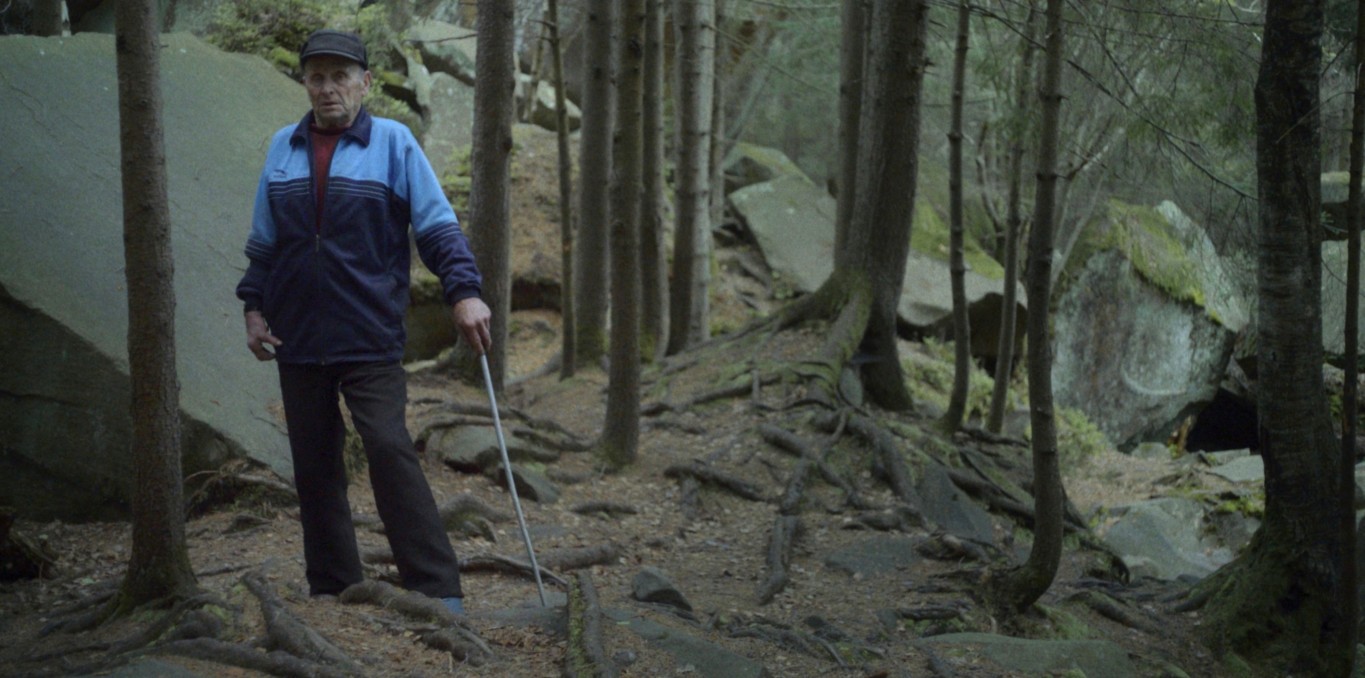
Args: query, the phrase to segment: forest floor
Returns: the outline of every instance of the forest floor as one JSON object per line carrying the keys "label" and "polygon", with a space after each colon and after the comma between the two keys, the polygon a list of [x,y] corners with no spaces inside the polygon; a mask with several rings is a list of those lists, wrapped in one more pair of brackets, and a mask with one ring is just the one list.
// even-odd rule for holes
{"label": "forest floor", "polygon": [[[552,505],[522,500],[537,552],[613,544],[617,559],[588,568],[604,609],[619,610],[699,638],[763,664],[772,676],[1015,675],[970,652],[939,655],[912,641],[922,634],[948,630],[997,632],[1031,638],[1104,638],[1124,648],[1144,676],[1172,675],[1171,664],[1192,676],[1223,675],[1210,652],[1195,642],[1199,613],[1174,613],[1171,601],[1181,587],[1150,582],[1102,585],[1148,624],[1142,630],[1119,624],[1074,601],[1077,594],[1097,587],[1096,566],[1104,557],[1071,541],[1057,579],[1034,614],[998,621],[977,596],[985,569],[980,561],[924,558],[877,576],[851,576],[826,566],[826,556],[868,537],[869,531],[852,529],[854,513],[833,486],[811,482],[800,518],[804,527],[789,563],[790,583],[766,606],[757,601],[776,505],[705,488],[690,506],[679,483],[664,473],[672,465],[699,461],[757,485],[765,497],[781,496],[794,459],[763,441],[756,428],[774,423],[820,443],[806,423],[813,411],[799,405],[802,387],[777,385],[758,393],[644,418],[639,463],[620,473],[607,473],[591,452],[565,453],[545,470],[560,481],[561,498]],[[202,587],[252,615],[254,605],[239,585],[246,571],[263,571],[293,613],[376,676],[557,676],[563,671],[567,639],[558,631],[499,620],[495,612],[540,605],[533,580],[516,574],[469,572],[463,577],[469,626],[488,642],[495,655],[481,666],[459,663],[449,653],[426,647],[379,608],[307,597],[296,508],[245,504],[220,508],[189,522],[190,556]],[[19,524],[56,556],[58,577],[0,585],[0,675],[59,675],[97,661],[112,643],[146,624],[144,615],[84,633],[38,635],[61,609],[119,580],[128,559],[129,527],[126,523],[70,524]],[[605,376],[591,370],[566,382],[546,376],[510,386],[501,404],[520,413],[507,421],[554,421],[584,441],[597,435],[605,413]],[[1068,469],[1068,490],[1081,511],[1150,497],[1168,469],[1160,462],[1138,463],[1110,452]],[[604,652],[621,663],[621,675],[664,676],[698,672],[617,622],[604,624]],[[692,363],[666,381],[654,371],[651,391],[677,403],[712,389],[723,366],[744,363],[743,346],[720,344],[684,360]],[[480,406],[483,392],[427,371],[411,378],[410,426],[420,432],[456,405]],[[839,629],[867,650],[854,661],[736,632],[755,625],[810,631],[813,616]],[[486,476],[460,473],[429,458],[423,460],[439,505],[469,494],[511,518],[509,494]],[[645,565],[660,568],[693,604],[694,621],[631,599],[631,580]],[[461,558],[492,554],[526,560],[517,521],[505,519],[493,525],[493,538],[454,536]],[[849,435],[834,448],[868,502],[895,506],[891,491],[873,479],[869,452]],[[950,625],[934,628],[903,622],[888,628],[876,612],[930,605],[955,607],[962,615]],[[819,342],[815,331],[784,334],[767,346],[771,358],[797,358]],[[1027,460],[1026,447],[958,434],[950,444]],[[257,675],[202,661],[160,657],[201,676]],[[350,489],[354,512],[362,517],[375,515],[368,483],[363,472]],[[597,500],[631,507],[635,514],[596,518],[570,509]],[[1028,534],[1008,515],[994,516],[1002,545]],[[384,537],[373,528],[359,528],[362,550],[384,549]],[[929,419],[879,414],[920,430],[933,430]],[[903,525],[899,533],[927,541],[932,530]],[[370,578],[395,580],[391,566],[370,566]],[[1005,547],[998,557],[1019,559],[1028,549]]]}
{"label": "forest floor", "polygon": [[[979,631],[1031,638],[1100,639],[1118,644],[1144,676],[1228,676],[1197,638],[1201,615],[1172,610],[1182,585],[1111,580],[1106,556],[1070,538],[1056,581],[1031,614],[998,619],[978,595],[989,567],[1026,557],[1030,533],[1015,517],[994,512],[998,547],[984,561],[968,553],[918,557],[882,574],[851,575],[826,565],[829,555],[883,533],[858,528],[868,513],[851,508],[843,491],[814,478],[806,486],[786,587],[765,605],[757,599],[778,506],[796,460],[763,440],[761,425],[784,427],[818,450],[831,439],[810,424],[823,408],[811,404],[806,382],[791,379],[702,404],[679,406],[722,385],[742,383],[751,367],[798,364],[817,350],[824,327],[809,327],[772,336],[714,342],[645,372],[645,403],[672,403],[643,418],[638,464],[610,474],[591,452],[565,452],[541,468],[563,493],[554,504],[522,500],[537,552],[543,557],[572,548],[615,546],[614,559],[578,570],[589,574],[604,610],[617,614],[602,625],[603,652],[625,676],[713,675],[634,632],[622,618],[644,619],[761,664],[769,676],[1015,676],[973,650],[936,650],[915,641],[944,631]],[[348,656],[369,676],[557,676],[563,674],[568,650],[563,587],[547,581],[557,624],[525,624],[504,613],[540,607],[535,583],[525,575],[483,571],[465,572],[466,623],[493,651],[480,665],[421,643],[423,629],[381,607],[307,597],[297,507],[241,499],[192,518],[188,525],[190,557],[201,587],[221,600],[237,619],[225,640],[248,642],[264,634],[265,621],[242,578],[256,572],[278,593],[286,609]],[[129,557],[128,523],[69,524],[20,522],[15,527],[55,557],[54,577],[0,584],[0,675],[71,675],[103,664],[112,646],[146,628],[157,613],[141,613],[80,633],[40,633],[119,581]],[[553,375],[528,378],[558,350],[558,315],[551,311],[523,311],[512,322],[508,372],[513,381],[499,403],[513,412],[504,423],[553,422],[581,442],[597,437],[605,415],[605,374],[592,368],[565,382]],[[944,438],[924,407],[920,415],[863,411],[891,428],[909,460],[991,458],[1022,487],[1029,478],[1028,449],[1023,442],[963,433]],[[438,504],[474,497],[503,514],[485,535],[451,534],[461,560],[492,554],[525,561],[523,541],[501,481],[453,470],[425,451],[422,458]],[[1109,450],[1067,466],[1066,491],[1082,514],[1160,494],[1168,462],[1131,459]],[[531,141],[519,136],[513,220],[540,232],[518,236],[555,244],[552,136]],[[487,405],[483,391],[426,369],[410,378],[409,428],[418,435],[461,410]],[[856,486],[865,505],[895,507],[898,499],[874,474],[874,456],[866,444],[847,432],[831,446],[830,463]],[[721,323],[737,328],[755,314],[755,282],[726,274],[736,252],[722,252],[716,311]],[[632,580],[646,565],[660,569],[692,604],[691,617],[632,599]],[[753,484],[761,497],[754,501],[708,487],[695,493],[668,468],[697,462]],[[138,675],[254,676],[262,674],[213,662],[153,653]],[[1114,622],[1080,600],[1097,589],[1119,601],[1139,627]],[[363,470],[350,488],[356,516],[376,513]],[[891,534],[926,544],[941,536],[911,521],[894,525]],[[914,622],[884,613],[912,609],[952,609],[949,619]],[[369,520],[357,528],[362,550],[384,550],[385,539]],[[584,514],[571,510],[589,502],[610,502],[634,513]],[[367,579],[396,580],[392,565],[367,565]],[[923,345],[905,343],[903,353],[925,353]]]}

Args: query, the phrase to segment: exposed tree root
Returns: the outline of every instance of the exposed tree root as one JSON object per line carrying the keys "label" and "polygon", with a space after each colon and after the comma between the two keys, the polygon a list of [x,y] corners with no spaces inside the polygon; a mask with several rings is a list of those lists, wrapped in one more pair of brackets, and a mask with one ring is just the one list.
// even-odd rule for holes
{"label": "exposed tree root", "polygon": [[192,514],[199,514],[213,507],[236,503],[257,506],[297,506],[298,498],[294,486],[267,471],[254,467],[251,463],[243,460],[228,463],[219,469],[192,474],[184,479],[187,490],[186,502]]}
{"label": "exposed tree root", "polygon": [[765,605],[784,589],[789,579],[787,568],[792,547],[800,528],[799,516],[795,515],[780,515],[776,517],[770,538],[767,554],[767,561],[768,574],[759,587],[757,594],[758,602]]}
{"label": "exposed tree root", "polygon": [[[534,573],[529,563],[513,558],[497,555],[488,554],[460,560],[460,569],[462,573],[485,572],[495,572],[520,576],[529,579],[534,579]],[[539,570],[543,581],[557,584],[562,587],[568,586],[566,580],[542,566]]]}
{"label": "exposed tree root", "polygon": [[596,546],[584,547],[551,549],[539,554],[537,558],[538,563],[544,568],[560,571],[578,570],[596,565],[608,565],[615,564],[620,556],[620,549],[614,544],[608,543]]}
{"label": "exposed tree root", "polygon": [[986,551],[979,545],[946,533],[938,533],[931,538],[916,545],[915,550],[922,555],[932,559],[943,561],[968,561],[985,562],[989,559]]}
{"label": "exposed tree root", "polygon": [[880,531],[908,531],[913,527],[925,527],[925,520],[918,509],[905,505],[898,505],[890,508],[873,510],[864,510],[848,518],[848,522],[843,527],[847,529],[870,529]]}
{"label": "exposed tree root", "polygon": [[42,544],[22,533],[11,530],[17,515],[12,507],[0,507],[0,581],[11,581],[21,579],[46,578],[52,577],[55,572],[55,558],[44,549]]}
{"label": "exposed tree root", "polygon": [[708,466],[693,462],[689,464],[678,464],[670,466],[663,472],[666,477],[677,479],[691,477],[698,481],[724,490],[744,499],[761,502],[769,500],[759,487],[746,481]]}
{"label": "exposed tree root", "polygon": [[[848,417],[847,423],[849,430],[869,444],[877,455],[889,486],[897,498],[911,506],[919,506],[920,500],[911,481],[909,472],[895,440],[890,433],[882,428],[873,420],[863,415],[853,414]],[[831,418],[826,418],[821,421],[832,429]]]}
{"label": "exposed tree root", "polygon": [[243,576],[242,583],[259,601],[266,628],[266,649],[271,650],[281,650],[307,661],[334,668],[345,674],[362,674],[362,668],[341,650],[295,616],[274,591],[260,570],[254,570]]}
{"label": "exposed tree root", "polygon": [[568,616],[569,640],[565,661],[564,675],[574,678],[606,678],[618,675],[616,667],[607,657],[604,649],[602,629],[602,613],[595,588],[590,575],[581,571],[573,579],[569,589],[569,601],[566,612]]}
{"label": "exposed tree root", "polygon": [[682,478],[680,502],[684,517],[690,521],[695,520],[700,514],[701,507],[700,500],[700,493],[701,483],[693,475],[687,475]]}
{"label": "exposed tree root", "polygon": [[640,411],[641,416],[650,417],[669,412],[674,413],[686,411],[695,407],[720,400],[737,398],[747,395],[752,395],[758,384],[766,385],[778,382],[781,376],[777,374],[767,374],[748,383],[737,383],[700,394],[681,403],[672,403],[660,400],[644,404]]}
{"label": "exposed tree root", "polygon": [[466,626],[462,618],[449,611],[440,601],[422,594],[403,590],[383,582],[369,580],[348,587],[338,598],[344,604],[372,604],[398,613],[409,619],[434,622],[441,628],[421,635],[422,642],[435,648],[448,652],[457,659],[479,665],[493,654],[491,648],[472,630]]}
{"label": "exposed tree root", "polygon": [[199,638],[188,640],[179,640],[156,647],[150,654],[166,654],[215,662],[288,678],[341,678],[358,674],[348,673],[336,667],[303,659],[281,650],[262,652],[249,646],[231,643],[211,638]]}
{"label": "exposed tree root", "polygon": [[917,607],[903,608],[897,608],[891,611],[899,618],[916,621],[962,619],[963,613],[959,606],[943,605],[926,605]]}
{"label": "exposed tree root", "polygon": [[462,493],[454,497],[439,508],[441,519],[447,530],[456,529],[463,523],[476,517],[480,517],[494,523],[504,523],[512,520],[513,516],[496,509],[470,493]]}
{"label": "exposed tree root", "polygon": [[1068,599],[1080,602],[1101,615],[1116,622],[1151,635],[1158,635],[1161,631],[1156,625],[1127,609],[1126,605],[1108,595],[1092,590],[1086,590],[1073,595]]}
{"label": "exposed tree root", "polygon": [[757,428],[764,440],[778,449],[795,455],[801,459],[809,459],[827,483],[844,491],[845,503],[861,510],[873,510],[880,508],[863,498],[855,485],[841,476],[829,466],[826,458],[845,428],[847,418],[846,414],[828,420],[833,424],[832,433],[821,452],[817,451],[794,433],[770,424],[762,424]]}
{"label": "exposed tree root", "polygon": [[592,501],[581,503],[571,507],[570,511],[582,515],[604,514],[608,517],[614,518],[623,515],[633,515],[638,514],[638,510],[632,506],[621,502],[605,501]]}

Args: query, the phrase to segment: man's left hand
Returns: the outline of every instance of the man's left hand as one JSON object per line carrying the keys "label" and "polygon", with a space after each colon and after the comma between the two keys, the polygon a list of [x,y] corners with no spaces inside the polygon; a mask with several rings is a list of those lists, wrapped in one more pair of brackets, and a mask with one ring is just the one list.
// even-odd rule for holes
{"label": "man's left hand", "polygon": [[478,297],[470,297],[457,302],[452,308],[452,316],[456,329],[475,351],[482,355],[492,348],[491,327],[491,312],[488,306]]}

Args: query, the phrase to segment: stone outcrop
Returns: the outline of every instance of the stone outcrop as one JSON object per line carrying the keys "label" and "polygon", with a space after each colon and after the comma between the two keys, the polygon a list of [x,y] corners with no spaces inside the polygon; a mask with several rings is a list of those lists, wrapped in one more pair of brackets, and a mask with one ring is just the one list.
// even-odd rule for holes
{"label": "stone outcrop", "polygon": [[[807,293],[816,290],[832,272],[836,203],[828,194],[803,175],[778,150],[749,147],[737,158],[732,158],[731,167],[750,179],[762,179],[730,194],[729,201],[763,252],[780,294],[791,292]],[[921,201],[916,208],[912,239],[898,312],[906,324],[927,335],[950,336],[952,320],[951,282],[947,260],[947,228],[934,211]],[[975,247],[969,247],[965,280],[972,330],[972,353],[977,356],[993,356],[997,353],[1003,273],[999,265]],[[1026,317],[1025,292],[1021,284],[1017,290],[1019,305],[1016,336],[1022,337]]]}
{"label": "stone outcrop", "polygon": [[1121,449],[1127,450],[1144,441],[1164,441],[1178,423],[1213,399],[1227,366],[1237,334],[1249,323],[1246,305],[1207,236],[1169,202],[1155,208],[1124,205],[1112,202],[1107,217],[1092,225],[1062,279],[1062,290],[1055,305],[1054,390],[1059,405],[1081,410]]}
{"label": "stone outcrop", "polygon": [[[4,167],[6,198],[0,212],[0,359],[0,502],[18,507],[26,516],[88,519],[115,516],[125,511],[132,484],[118,121],[113,37],[80,33],[70,38],[11,37],[0,40],[6,86],[0,89],[0,167]],[[283,429],[271,406],[279,399],[274,367],[257,362],[245,348],[240,304],[232,292],[247,262],[242,253],[261,164],[271,133],[301,116],[307,105],[304,90],[257,57],[225,54],[186,34],[167,34],[161,57],[177,303],[176,347],[180,380],[185,472],[201,471],[235,458],[248,458],[288,478],[292,473]]]}

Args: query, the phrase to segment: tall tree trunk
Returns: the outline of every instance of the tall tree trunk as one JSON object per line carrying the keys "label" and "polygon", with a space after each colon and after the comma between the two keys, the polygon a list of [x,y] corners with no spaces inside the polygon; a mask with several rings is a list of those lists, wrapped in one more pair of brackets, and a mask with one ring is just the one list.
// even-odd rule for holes
{"label": "tall tree trunk", "polygon": [[654,360],[663,353],[668,337],[668,278],[665,246],[664,213],[665,199],[664,88],[664,0],[647,0],[645,39],[643,98],[643,180],[640,211],[640,229],[642,292],[642,352],[646,360]]}
{"label": "tall tree trunk", "polygon": [[1029,395],[1031,414],[1035,510],[1034,541],[1025,565],[1007,575],[1003,583],[1003,599],[1011,608],[1021,611],[1027,609],[1045,593],[1055,579],[1062,552],[1064,491],[1060,474],[1052,384],[1052,346],[1048,332],[1057,176],[1057,154],[1062,96],[1061,83],[1063,52],[1062,0],[1048,0],[1044,68],[1041,98],[1042,116],[1034,215],[1029,242],[1029,263],[1027,292],[1030,311],[1027,330]]}
{"label": "tall tree trunk", "polygon": [[544,47],[548,40],[549,20],[547,8],[543,14],[539,33],[532,51],[532,58],[529,68],[529,76],[528,85],[521,100],[517,102],[516,120],[529,124],[539,103],[539,89],[543,64]]}
{"label": "tall tree trunk", "polygon": [[899,360],[896,338],[897,308],[901,293],[909,247],[917,175],[918,141],[926,36],[926,3],[922,0],[876,0],[868,22],[872,32],[860,121],[857,197],[846,247],[835,252],[835,279],[864,275],[872,293],[870,313],[861,349],[873,358],[862,367],[862,378],[871,399],[886,409],[901,411],[913,406]]}
{"label": "tall tree trunk", "polygon": [[[494,388],[501,391],[506,379],[506,362],[509,318],[511,310],[510,235],[510,160],[513,143],[511,128],[515,106],[515,25],[514,6],[512,0],[478,0],[478,58],[476,62],[475,115],[472,133],[469,232],[471,246],[483,277],[482,297],[492,310],[491,327],[492,345],[488,357]],[[483,375],[471,347],[465,346],[457,363],[457,371],[466,381],[479,382]]]}
{"label": "tall tree trunk", "polygon": [[950,267],[955,353],[954,379],[948,407],[943,419],[943,424],[947,431],[956,431],[961,425],[965,413],[972,366],[970,350],[970,328],[965,287],[965,277],[963,197],[963,91],[965,87],[965,67],[969,44],[970,10],[966,0],[961,0],[959,6],[952,88],[949,169],[950,205]]}
{"label": "tall tree trunk", "polygon": [[858,138],[866,61],[866,38],[867,32],[865,0],[846,0],[843,4],[841,25],[839,108],[839,179],[837,201],[835,252],[845,248],[856,197],[857,171],[859,163]]}
{"label": "tall tree trunk", "polygon": [[[712,68],[712,101],[709,175],[710,179],[710,222],[713,228],[724,221],[726,205],[726,187],[724,169],[725,156],[729,149],[727,117],[727,81],[732,63],[728,41],[722,38],[725,21],[726,0],[713,0],[715,7],[714,25],[716,36],[714,48],[715,59]],[[711,239],[709,233],[706,242],[708,260],[711,252]],[[709,279],[709,267],[707,273]]]}
{"label": "tall tree trunk", "polygon": [[[1342,400],[1342,448],[1339,467],[1340,489],[1338,510],[1342,519],[1342,589],[1347,592],[1358,591],[1358,575],[1356,558],[1357,540],[1354,505],[1355,489],[1356,438],[1358,413],[1358,367],[1361,220],[1362,181],[1365,177],[1365,0],[1357,0],[1357,28],[1355,48],[1355,77],[1353,94],[1347,217],[1348,243],[1344,348],[1345,373]],[[1351,638],[1359,638],[1359,596],[1345,595],[1342,614],[1348,627],[1345,633]]]}
{"label": "tall tree trunk", "polygon": [[1029,86],[1033,78],[1032,68],[1033,46],[1037,14],[1032,0],[1030,0],[1023,36],[1020,41],[1021,53],[1016,78],[1015,120],[1009,129],[1010,144],[1006,171],[1008,176],[1006,230],[1005,244],[1002,259],[1005,271],[1003,284],[1001,318],[992,396],[987,425],[988,431],[1002,433],[1009,386],[1013,373],[1017,316],[1018,244],[1022,228],[1021,191],[1024,144],[1029,117]]}
{"label": "tall tree trunk", "polygon": [[36,0],[32,3],[30,17],[30,30],[33,35],[45,37],[59,36],[63,34],[63,23],[62,19],[64,0]]}
{"label": "tall tree trunk", "polygon": [[1266,470],[1264,520],[1251,543],[1238,558],[1201,583],[1200,588],[1211,593],[1202,629],[1215,648],[1240,652],[1280,674],[1348,676],[1355,643],[1343,611],[1354,592],[1346,590],[1341,564],[1347,556],[1341,533],[1339,457],[1342,451],[1333,434],[1322,379],[1319,77],[1325,0],[1272,0],[1267,4],[1260,69],[1255,87],[1259,208],[1258,279],[1258,439]]}
{"label": "tall tree trunk", "polygon": [[584,37],[586,74],[583,86],[582,121],[580,136],[580,202],[578,232],[575,244],[575,344],[574,357],[579,363],[596,364],[606,355],[609,199],[608,190],[611,174],[611,138],[613,107],[612,60],[612,19],[614,3],[609,0],[588,0],[586,8],[586,27]]}
{"label": "tall tree trunk", "polygon": [[126,283],[129,316],[127,340],[131,388],[132,450],[134,469],[132,547],[128,569],[115,608],[125,611],[159,598],[190,596],[198,586],[189,561],[185,534],[178,383],[176,365],[174,272],[168,203],[159,58],[160,41],[155,0],[121,0],[115,9],[116,63],[118,86]]}
{"label": "tall tree trunk", "polygon": [[711,126],[715,59],[715,7],[712,0],[677,0],[674,16],[675,36],[677,48],[676,66],[678,147],[677,178],[677,218],[675,230],[668,353],[677,353],[707,338],[709,321],[710,209]]}
{"label": "tall tree trunk", "polygon": [[561,252],[561,379],[567,379],[573,376],[575,367],[574,259],[574,228],[572,204],[572,162],[569,143],[570,132],[568,124],[567,107],[564,87],[562,47],[557,0],[547,0],[548,36],[552,53],[553,78],[556,95],[556,118],[560,204]]}
{"label": "tall tree trunk", "polygon": [[633,463],[638,455],[640,389],[640,315],[639,220],[642,159],[642,103],[644,47],[645,0],[625,0],[620,3],[616,122],[617,133],[613,143],[614,180],[611,192],[611,272],[612,292],[611,315],[611,349],[606,419],[601,442],[602,454],[609,464],[618,468]]}

